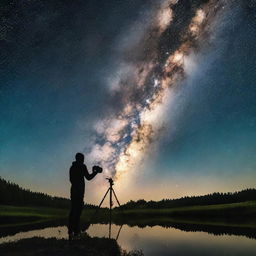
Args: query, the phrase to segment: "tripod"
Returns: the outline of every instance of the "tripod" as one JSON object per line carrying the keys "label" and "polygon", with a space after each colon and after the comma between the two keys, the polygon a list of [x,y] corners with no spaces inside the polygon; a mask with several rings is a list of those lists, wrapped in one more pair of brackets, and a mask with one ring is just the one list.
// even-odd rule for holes
{"label": "tripod", "polygon": [[[109,218],[110,216],[109,223],[109,238],[111,238],[111,233],[112,217],[112,209],[113,203],[112,196],[114,193],[114,196],[119,206],[120,206],[120,204],[116,194],[113,188],[114,183],[112,178],[106,178],[109,182],[109,187],[104,196],[98,207],[99,207],[98,209],[100,208],[106,197],[108,193],[110,193],[110,197],[109,206],[110,211],[109,211],[110,213]],[[121,227],[119,230],[116,240],[118,239],[122,226]]]}
{"label": "tripod", "polygon": [[114,194],[114,196],[119,206],[121,206],[115,192],[113,188],[114,183],[112,179],[113,178],[106,178],[109,182],[110,185],[108,189],[103,198],[98,207],[100,208],[106,197],[109,192],[110,192],[110,200],[109,204],[110,212],[111,214],[112,207],[113,205],[112,194]]}
{"label": "tripod", "polygon": [[[109,183],[109,187],[99,205],[95,213],[92,217],[90,222],[92,222],[92,219],[95,218],[98,212],[98,211],[103,203],[105,199],[109,192],[110,199],[109,204],[109,237],[110,239],[111,237],[111,232],[112,218],[112,214],[113,198],[113,194],[119,206],[121,206],[116,194],[113,188],[114,183],[112,178],[105,178],[107,179]],[[116,240],[118,239],[122,226],[121,225],[117,235]]]}

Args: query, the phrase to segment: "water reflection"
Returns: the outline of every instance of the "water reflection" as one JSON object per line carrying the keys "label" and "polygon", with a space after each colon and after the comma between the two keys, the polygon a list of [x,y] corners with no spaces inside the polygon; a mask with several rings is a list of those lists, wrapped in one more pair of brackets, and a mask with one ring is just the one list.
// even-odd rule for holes
{"label": "water reflection", "polygon": [[[123,249],[129,251],[142,249],[145,255],[159,255],[163,256],[172,255],[239,255],[256,255],[256,240],[242,236],[228,235],[224,235],[218,236],[200,231],[186,231],[186,232],[176,228],[166,228],[161,226],[143,227],[123,225],[122,229],[117,225],[111,225],[111,234],[112,238],[116,238],[119,232],[118,243]],[[37,236],[47,238],[54,237],[58,239],[68,239],[66,226],[59,226],[18,233],[15,235],[0,238],[0,243],[11,241],[16,241],[20,239],[30,238]],[[109,224],[92,224],[87,231],[90,237],[109,237]]]}
{"label": "water reflection", "polygon": [[[203,232],[186,232],[173,228],[164,228],[159,226],[139,228],[141,227],[131,227],[124,225],[118,241],[119,245],[126,250],[142,249],[145,255],[163,255],[161,256],[170,255],[244,255],[256,255],[256,240],[246,238],[241,236],[227,235],[217,236]],[[94,225],[89,228],[88,232],[92,237],[97,236],[102,237],[107,236],[107,226],[103,227],[102,225]],[[114,233],[118,231],[118,227],[114,225],[113,229]]]}
{"label": "water reflection", "polygon": [[0,239],[0,244],[6,242],[14,242],[24,239],[36,237],[49,238],[55,238],[60,239],[65,238],[63,239],[68,239],[67,228],[66,226],[60,226],[56,227],[51,227],[22,232],[16,233],[18,234],[2,237]]}

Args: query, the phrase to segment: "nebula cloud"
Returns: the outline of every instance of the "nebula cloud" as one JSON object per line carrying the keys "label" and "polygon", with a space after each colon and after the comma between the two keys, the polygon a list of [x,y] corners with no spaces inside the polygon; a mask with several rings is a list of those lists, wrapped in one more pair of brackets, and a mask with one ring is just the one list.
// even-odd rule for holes
{"label": "nebula cloud", "polygon": [[110,106],[111,110],[109,115],[104,119],[98,121],[95,125],[95,136],[91,148],[87,149],[90,158],[95,159],[95,163],[102,165],[106,174],[117,179],[121,178],[126,174],[132,173],[135,168],[142,162],[149,149],[153,143],[157,143],[164,126],[164,116],[165,108],[170,100],[171,96],[171,88],[178,86],[180,82],[186,77],[185,66],[186,60],[191,53],[199,49],[201,45],[207,38],[211,30],[211,25],[218,16],[225,3],[224,1],[211,0],[207,1],[194,1],[193,5],[189,1],[167,0],[157,7],[150,23],[145,28],[139,42],[123,54],[123,59],[117,72],[118,76],[110,79],[110,89],[109,94],[114,106]]}

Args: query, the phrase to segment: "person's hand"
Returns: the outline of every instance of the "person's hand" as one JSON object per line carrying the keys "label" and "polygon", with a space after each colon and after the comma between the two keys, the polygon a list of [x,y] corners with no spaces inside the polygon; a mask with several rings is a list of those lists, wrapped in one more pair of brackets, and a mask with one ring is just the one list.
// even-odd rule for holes
{"label": "person's hand", "polygon": [[92,170],[94,174],[96,171],[97,173],[96,167],[98,166],[93,166]]}
{"label": "person's hand", "polygon": [[99,166],[93,166],[93,168],[92,168],[94,173],[97,172],[95,173],[100,173],[104,170]]}

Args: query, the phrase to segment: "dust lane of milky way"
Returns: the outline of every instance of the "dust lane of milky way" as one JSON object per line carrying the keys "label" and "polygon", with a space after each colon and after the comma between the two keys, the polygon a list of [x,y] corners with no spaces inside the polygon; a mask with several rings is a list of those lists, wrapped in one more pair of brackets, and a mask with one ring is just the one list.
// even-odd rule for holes
{"label": "dust lane of milky way", "polygon": [[[226,4],[226,1],[209,0],[206,4],[205,1],[198,1],[192,6],[187,6],[186,1],[182,1],[168,0],[158,6],[150,24],[145,25],[144,31],[138,43],[129,52],[125,52],[123,58],[123,63],[119,78],[114,80],[110,86],[110,93],[111,101],[116,103],[114,104],[112,114],[99,121],[95,124],[95,137],[91,143],[92,147],[85,150],[89,153],[89,158],[94,159],[96,163],[103,166],[106,174],[117,179],[126,176],[134,170],[136,166],[140,164],[148,150],[150,144],[157,142],[158,139],[164,126],[164,107],[167,106],[171,98],[171,93],[170,89],[178,85],[181,80],[185,78],[185,66],[186,60],[191,52],[198,50],[207,40],[212,28],[212,24],[220,15]],[[130,58],[126,57],[130,55],[131,51],[136,53]]]}

